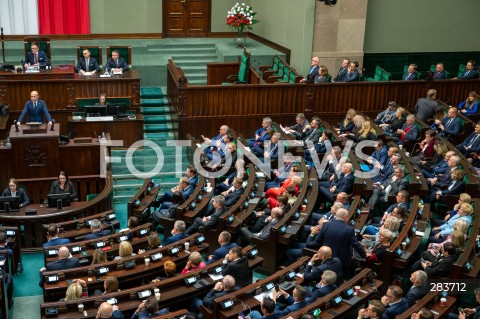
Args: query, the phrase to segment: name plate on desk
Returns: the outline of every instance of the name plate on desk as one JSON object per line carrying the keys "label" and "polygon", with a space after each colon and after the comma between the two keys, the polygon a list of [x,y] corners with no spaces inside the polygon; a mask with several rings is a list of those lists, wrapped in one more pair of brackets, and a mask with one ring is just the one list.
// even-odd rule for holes
{"label": "name plate on desk", "polygon": [[113,116],[101,116],[97,117],[86,117],[86,121],[89,122],[94,122],[109,121],[113,121]]}
{"label": "name plate on desk", "polygon": [[78,138],[74,138],[74,144],[88,144],[92,143],[92,138],[90,137],[80,137]]}

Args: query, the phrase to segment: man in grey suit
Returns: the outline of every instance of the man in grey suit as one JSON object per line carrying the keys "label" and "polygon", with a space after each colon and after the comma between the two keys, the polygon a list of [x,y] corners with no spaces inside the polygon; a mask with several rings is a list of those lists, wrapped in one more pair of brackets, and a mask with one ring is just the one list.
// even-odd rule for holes
{"label": "man in grey suit", "polygon": [[192,234],[198,231],[202,231],[206,229],[213,228],[217,225],[218,220],[225,212],[225,199],[223,195],[216,195],[213,200],[213,206],[215,210],[213,214],[202,218],[201,217],[197,217],[192,225],[188,227],[185,233]]}
{"label": "man in grey suit", "polygon": [[415,108],[415,116],[421,120],[426,123],[428,119],[431,119],[437,111],[442,110],[442,106],[435,100],[437,91],[433,89],[427,90],[427,97],[418,99]]}
{"label": "man in grey suit", "polygon": [[392,177],[387,180],[383,183],[375,183],[373,193],[369,201],[370,206],[375,210],[379,210],[379,205],[388,203],[388,196],[391,194],[397,194],[401,190],[407,190],[409,183],[407,178],[405,175],[405,169],[403,165],[396,165],[394,168],[394,172]]}
{"label": "man in grey suit", "polygon": [[272,209],[270,216],[265,219],[267,223],[261,231],[257,233],[253,233],[246,227],[241,227],[239,235],[237,239],[237,245],[244,247],[251,243],[252,236],[261,239],[268,239],[270,236],[271,228],[279,222],[283,215],[283,209],[279,207],[275,207],[277,208]]}

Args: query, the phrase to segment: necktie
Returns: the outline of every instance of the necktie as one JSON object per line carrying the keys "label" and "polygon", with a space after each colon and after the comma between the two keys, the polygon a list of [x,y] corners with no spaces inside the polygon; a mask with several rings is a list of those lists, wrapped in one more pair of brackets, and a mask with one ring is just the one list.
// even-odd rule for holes
{"label": "necktie", "polygon": [[276,148],[278,144],[274,144],[271,148],[271,150],[269,154],[270,155],[273,153]]}
{"label": "necktie", "polygon": [[37,54],[39,53],[35,53],[34,56],[34,64],[38,64],[38,58]]}
{"label": "necktie", "polygon": [[86,59],[85,63],[86,65],[86,70],[88,73],[89,69],[89,59]]}
{"label": "necktie", "polygon": [[116,62],[116,67],[118,67],[118,60],[114,61]]}
{"label": "necktie", "polygon": [[34,104],[34,108],[35,110],[37,106],[37,102],[35,102]]}
{"label": "necktie", "polygon": [[453,120],[454,119],[448,119],[450,120],[446,123],[445,127],[448,127],[451,123]]}
{"label": "necktie", "polygon": [[469,70],[465,72],[464,76],[467,76],[469,74],[470,70]]}
{"label": "necktie", "polygon": [[471,148],[473,146],[479,135],[478,133],[472,140],[467,147],[467,148]]}

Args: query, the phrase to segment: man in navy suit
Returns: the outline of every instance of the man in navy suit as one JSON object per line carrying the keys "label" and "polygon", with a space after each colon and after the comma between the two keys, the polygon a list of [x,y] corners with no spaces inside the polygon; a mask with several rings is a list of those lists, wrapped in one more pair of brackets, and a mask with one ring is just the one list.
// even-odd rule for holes
{"label": "man in navy suit", "polygon": [[427,283],[428,276],[425,272],[421,270],[417,270],[411,274],[410,279],[413,285],[407,293],[405,297],[410,307],[414,305],[417,301],[424,297],[429,291]]}
{"label": "man in navy suit", "polygon": [[111,53],[112,57],[108,60],[106,66],[105,64],[105,69],[109,70],[109,71],[113,70],[115,72],[126,71],[130,68],[129,67],[127,63],[124,59],[119,56],[119,52],[117,50],[113,50]]}
{"label": "man in navy suit", "polygon": [[124,319],[124,317],[117,305],[113,305],[113,306],[107,302],[103,302],[98,309],[97,313],[96,318],[109,319]]}
{"label": "man in navy suit", "polygon": [[318,72],[319,70],[319,58],[317,57],[312,57],[311,62],[311,66],[308,73],[307,77],[304,78],[300,80],[300,83],[304,83],[308,81],[311,81],[312,84],[319,76]]}
{"label": "man in navy suit", "polygon": [[458,169],[458,165],[460,164],[460,160],[459,156],[454,155],[449,158],[447,162],[448,168],[442,176],[427,179],[427,183],[429,187],[429,196],[431,196],[433,192],[434,193],[439,190],[443,187],[447,187],[451,184],[452,178],[451,180],[451,175],[454,170]]}
{"label": "man in navy suit", "polygon": [[205,144],[207,144],[211,146],[204,149],[205,154],[207,154],[207,155],[212,153],[212,150],[216,150],[221,147],[221,143],[222,144],[226,145],[223,137],[230,131],[228,126],[226,125],[222,125],[219,130],[219,134],[216,137],[212,138],[207,138],[202,135]]}
{"label": "man in navy suit", "polygon": [[222,194],[225,198],[225,204],[224,206],[229,208],[230,207],[237,203],[241,196],[244,192],[245,191],[243,187],[242,186],[243,182],[243,178],[236,177],[234,180],[230,189],[222,193]]}
{"label": "man in navy suit", "polygon": [[321,280],[320,281],[314,288],[313,292],[311,296],[307,298],[307,303],[309,304],[333,291],[338,287],[335,283],[339,280],[337,280],[337,276],[335,272],[330,270],[325,270],[321,276]]}
{"label": "man in navy suit", "polygon": [[39,122],[44,123],[43,114],[47,118],[48,124],[51,125],[52,123],[52,119],[49,113],[46,105],[44,101],[39,99],[39,93],[36,91],[31,91],[31,100],[26,103],[23,110],[18,119],[18,122],[21,123],[28,112],[29,116],[29,122]]}
{"label": "man in navy suit", "polygon": [[246,319],[277,319],[281,317],[279,314],[278,310],[276,310],[276,304],[274,300],[267,296],[268,297],[264,297],[262,301],[260,307],[262,315],[260,312],[256,310],[251,311],[250,315],[246,317],[248,318]]}
{"label": "man in navy suit", "polygon": [[328,181],[320,183],[318,200],[323,201],[327,201],[332,202],[334,198],[338,193],[343,192],[350,194],[353,190],[354,177],[352,165],[351,163],[345,163],[342,167],[342,173],[339,178],[335,177],[333,181]]}
{"label": "man in navy suit", "polygon": [[377,162],[381,164],[382,166],[386,165],[388,159],[389,159],[387,146],[385,146],[382,140],[377,140],[375,143],[375,150],[367,161],[368,161],[368,163],[372,165]]}
{"label": "man in navy suit", "polygon": [[262,121],[262,127],[255,131],[255,139],[248,141],[248,145],[253,153],[260,157],[263,155],[264,151],[264,143],[272,137],[268,135],[268,131],[271,127],[272,123],[272,119],[269,117],[265,117]]}
{"label": "man in navy suit", "polygon": [[234,277],[236,284],[240,287],[244,287],[251,284],[251,277],[252,277],[250,269],[249,269],[247,257],[243,253],[240,247],[236,246],[231,249],[223,261],[222,270],[222,276],[230,275]]}
{"label": "man in navy suit", "polygon": [[178,221],[175,221],[174,226],[171,232],[172,236],[168,237],[164,242],[164,246],[168,245],[181,240],[189,236],[189,235],[185,233],[186,226],[184,221],[180,220],[176,220]]}
{"label": "man in navy suit", "polygon": [[272,136],[270,145],[264,149],[263,158],[266,160],[276,160],[278,159],[279,147],[279,142],[281,138],[281,133],[277,132],[275,132]]}
{"label": "man in navy suit", "polygon": [[24,67],[26,68],[31,65],[49,65],[50,63],[48,59],[47,54],[39,49],[39,45],[37,43],[33,42],[31,45],[31,51],[27,52],[26,57],[25,55]]}
{"label": "man in navy suit", "polygon": [[382,304],[385,306],[385,311],[380,319],[394,319],[398,315],[406,311],[410,307],[406,299],[402,297],[403,291],[400,287],[393,285],[389,286],[385,295],[381,299]]}
{"label": "man in navy suit", "polygon": [[436,80],[441,80],[446,79],[446,76],[444,71],[444,67],[443,63],[437,63],[436,67],[436,71],[434,72],[433,79]]}
{"label": "man in navy suit", "polygon": [[214,197],[212,207],[213,205],[213,213],[204,217],[197,217],[192,225],[187,228],[186,233],[188,234],[192,234],[198,231],[202,231],[208,229],[216,227],[218,220],[225,212],[225,199],[223,195],[218,195]]}
{"label": "man in navy suit", "polygon": [[353,61],[355,62],[350,63],[350,65],[345,76],[345,82],[354,82],[359,81],[359,73],[357,69],[359,64],[358,63],[357,61]]}
{"label": "man in navy suit", "polygon": [[409,185],[408,179],[405,175],[405,169],[403,165],[396,165],[394,168],[394,172],[392,177],[381,183],[374,183],[373,193],[369,201],[369,206],[375,210],[378,210],[382,204],[388,203],[388,196],[391,194],[397,194],[398,191],[407,189]]}
{"label": "man in navy suit", "polygon": [[[182,196],[185,194],[189,196],[185,197],[183,199],[187,199],[194,190],[198,181],[197,172],[197,171],[194,165],[189,165],[186,170],[185,174],[188,180],[188,183],[191,188],[188,188],[182,192]],[[183,180],[180,180],[179,184],[171,189],[171,190],[166,192],[158,199],[154,202],[153,207],[155,208],[159,206],[165,202],[169,202],[172,200],[173,196],[173,192],[178,191],[182,191],[182,189],[180,183]],[[185,185],[184,190],[186,187]]]}
{"label": "man in navy suit", "polygon": [[219,248],[214,251],[213,255],[208,256],[208,260],[206,263],[207,265],[213,263],[218,260],[223,259],[224,259],[226,255],[230,250],[232,248],[238,245],[235,243],[231,243],[231,235],[228,231],[224,231],[222,232],[221,232],[218,238],[218,242],[220,246]]}
{"label": "man in navy suit", "polygon": [[474,132],[473,132],[461,143],[456,146],[456,147],[465,157],[470,158],[472,157],[472,153],[480,153],[480,122],[477,122]]}
{"label": "man in navy suit", "polygon": [[343,59],[341,68],[339,70],[338,74],[332,80],[332,82],[344,82],[346,81],[345,78],[348,71],[348,68],[350,64],[350,60],[348,59]]}
{"label": "man in navy suit", "polygon": [[95,74],[95,73],[100,71],[101,70],[98,64],[98,63],[94,57],[91,57],[91,53],[89,49],[84,49],[82,53],[83,57],[79,59],[76,66],[75,67],[75,71],[80,73],[84,76],[87,72],[91,74]]}
{"label": "man in navy suit", "polygon": [[195,189],[195,187],[191,185],[189,180],[188,177],[183,176],[185,177],[181,177],[177,186],[171,189],[172,194],[172,198],[168,192],[164,194],[161,198],[154,203],[154,207],[156,207],[161,204],[160,210],[167,210],[172,206],[172,202],[168,201],[170,196],[170,199],[173,198],[173,192],[178,191],[182,194],[182,197],[186,200],[192,195]]}
{"label": "man in navy suit", "polygon": [[289,127],[285,127],[286,132],[289,134],[293,134],[296,140],[302,139],[301,138],[302,134],[306,126],[310,124],[308,120],[304,118],[306,116],[302,113],[298,113],[296,117],[296,124],[293,125]]}
{"label": "man in navy suit", "polygon": [[80,267],[79,258],[70,258],[71,254],[68,248],[63,245],[59,250],[58,254],[59,260],[47,263],[46,266],[40,269],[40,287],[44,287],[43,286],[44,279],[42,273],[45,271],[51,271],[71,269],[73,268]]}
{"label": "man in navy suit", "polygon": [[273,299],[276,303],[277,298],[281,295],[285,296],[286,300],[287,307],[282,310],[280,310],[281,307],[277,302],[276,307],[279,312],[280,317],[285,316],[306,306],[307,305],[306,294],[306,289],[300,285],[296,285],[293,291],[291,296],[286,292],[281,289],[277,292],[275,289],[273,292]]}
{"label": "man in navy suit", "polygon": [[97,239],[98,238],[112,234],[110,230],[102,230],[102,226],[100,220],[96,219],[94,219],[90,221],[90,225],[92,233],[85,236],[85,240]]}
{"label": "man in navy suit", "polygon": [[411,80],[417,80],[416,72],[417,66],[416,64],[410,64],[408,67],[407,73],[403,79],[404,80],[408,81]]}
{"label": "man in navy suit", "polygon": [[307,248],[313,248],[323,246],[329,246],[332,250],[332,256],[340,259],[342,266],[343,274],[345,278],[350,278],[352,269],[352,256],[353,252],[351,248],[355,249],[362,258],[367,257],[362,247],[355,236],[354,228],[347,224],[348,218],[348,211],[344,209],[338,209],[336,215],[335,220],[323,224],[322,228],[315,237],[311,236],[307,239]]}
{"label": "man in navy suit", "polygon": [[58,225],[51,223],[53,224],[48,225],[47,230],[47,235],[48,241],[42,245],[44,246],[42,247],[49,247],[53,246],[69,244],[70,240],[67,238],[58,238],[59,230],[57,226]]}
{"label": "man in navy suit", "polygon": [[[333,283],[339,286],[343,283],[343,276],[342,265],[340,259],[336,257],[332,257],[332,249],[327,246],[321,246],[316,254],[312,256],[305,269],[303,276],[303,284],[305,285],[310,283],[314,281],[319,282],[322,278],[323,273],[328,270],[333,271],[336,275],[336,279]],[[318,262],[321,262],[317,266],[313,266]]]}
{"label": "man in navy suit", "polygon": [[441,121],[437,119],[435,123],[440,131],[441,131],[439,135],[443,137],[458,136],[462,131],[462,124],[461,120],[458,116],[458,109],[455,107],[450,107],[446,116]]}
{"label": "man in navy suit", "polygon": [[406,119],[406,123],[403,125],[402,129],[397,130],[396,135],[398,136],[393,137],[394,142],[398,144],[402,144],[407,141],[414,141],[418,139],[419,135],[419,130],[417,126],[416,124],[415,126],[415,117],[413,114],[409,114]]}
{"label": "man in navy suit", "polygon": [[469,60],[466,65],[466,70],[463,75],[462,75],[457,79],[476,79],[478,78],[478,74],[476,70],[475,69],[475,61],[471,60]]}

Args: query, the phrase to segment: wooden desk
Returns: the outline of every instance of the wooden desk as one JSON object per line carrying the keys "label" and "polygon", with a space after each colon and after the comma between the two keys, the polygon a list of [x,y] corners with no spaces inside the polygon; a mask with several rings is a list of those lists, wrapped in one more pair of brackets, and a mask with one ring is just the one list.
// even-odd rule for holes
{"label": "wooden desk", "polygon": [[[100,161],[101,145],[95,138],[89,143],[75,143],[71,140],[69,144],[64,145],[60,145],[58,140],[61,124],[55,124],[54,131],[47,130],[42,134],[23,134],[23,130],[28,126],[24,125],[19,126],[20,131],[16,132],[14,124],[10,126],[10,136],[12,147],[8,148],[4,147],[0,149],[0,157],[2,160],[2,170],[0,170],[0,185],[6,186],[9,178],[13,177],[20,179],[43,178],[57,176],[60,170],[66,171],[70,176],[97,175],[100,173]],[[85,136],[92,136],[90,133]]]}
{"label": "wooden desk", "polygon": [[142,114],[137,114],[135,119],[115,119],[112,121],[100,121],[72,120],[71,116],[68,117],[68,131],[70,132],[75,130],[77,136],[91,136],[96,133],[97,137],[103,132],[109,132],[112,140],[123,140],[123,147],[127,148],[134,143],[143,139],[143,132],[144,118]]}

